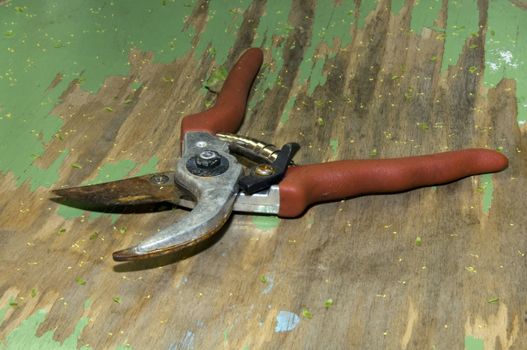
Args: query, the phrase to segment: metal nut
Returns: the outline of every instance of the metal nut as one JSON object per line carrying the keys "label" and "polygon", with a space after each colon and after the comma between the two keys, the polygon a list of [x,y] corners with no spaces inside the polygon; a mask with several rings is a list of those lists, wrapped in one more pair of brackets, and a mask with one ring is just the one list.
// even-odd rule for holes
{"label": "metal nut", "polygon": [[215,167],[219,165],[221,161],[221,157],[220,156],[217,152],[210,150],[205,150],[200,153],[196,159],[196,165],[201,168],[207,168],[207,169]]}

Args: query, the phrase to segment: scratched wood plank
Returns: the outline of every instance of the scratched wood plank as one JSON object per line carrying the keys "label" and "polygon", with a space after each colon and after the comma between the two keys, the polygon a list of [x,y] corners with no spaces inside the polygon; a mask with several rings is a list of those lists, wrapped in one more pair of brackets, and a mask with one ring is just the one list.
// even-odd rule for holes
{"label": "scratched wood plank", "polygon": [[[31,189],[28,182],[18,186],[12,173],[1,174],[0,273],[1,340],[7,342],[37,316],[42,316],[32,344],[53,331],[53,340],[69,347],[115,348],[125,345],[135,348],[206,349],[226,348],[287,349],[412,349],[505,348],[522,349],[526,347],[527,278],[526,269],[526,137],[517,122],[516,81],[504,78],[496,87],[484,88],[483,77],[488,1],[478,1],[480,31],[465,40],[458,61],[442,72],[445,43],[439,30],[410,31],[414,1],[409,1],[398,11],[390,11],[390,1],[382,0],[359,27],[361,13],[368,5],[357,0],[349,22],[336,24],[349,28],[350,42],[345,45],[318,45],[313,54],[324,58],[322,74],[327,80],[309,89],[314,77],[301,81],[307,53],[318,34],[314,19],[323,2],[293,1],[288,20],[292,30],[285,37],[267,37],[265,59],[241,133],[275,142],[297,141],[303,146],[296,160],[303,164],[339,159],[408,156],[476,146],[502,150],[510,159],[510,169],[489,178],[473,177],[449,185],[394,195],[379,195],[314,206],[301,217],[289,221],[235,214],[217,238],[189,254],[138,263],[114,264],[110,252],[128,246],[185,214],[179,210],[150,213],[64,218],[57,204],[48,201],[48,188]],[[141,165],[156,157],[158,170],[172,169],[179,146],[179,124],[183,116],[203,109],[214,96],[204,93],[203,82],[217,66],[211,53],[197,57],[192,50],[172,63],[155,63],[152,53],[130,51],[130,75],[108,77],[99,92],[87,93],[76,80],[70,82],[52,113],[63,117],[62,137],[51,140],[37,166],[48,168],[65,148],[69,150],[55,185],[77,185],[95,178],[105,165],[130,160]],[[269,4],[257,0],[245,10],[236,40],[226,60],[228,66],[255,41],[255,31]],[[206,30],[209,3],[197,2],[189,19],[199,38]],[[440,28],[447,26],[448,1],[444,1],[435,25]],[[265,87],[266,77],[276,73],[280,83]],[[492,185],[491,207],[482,201]]]}

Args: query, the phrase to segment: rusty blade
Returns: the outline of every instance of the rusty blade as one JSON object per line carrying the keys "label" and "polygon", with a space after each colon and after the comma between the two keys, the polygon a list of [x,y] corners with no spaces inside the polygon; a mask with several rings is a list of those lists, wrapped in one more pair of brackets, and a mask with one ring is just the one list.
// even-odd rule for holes
{"label": "rusty blade", "polygon": [[181,198],[189,198],[189,193],[185,190],[175,184],[174,177],[174,172],[163,172],[98,184],[52,190],[52,192],[59,197],[53,200],[73,206],[96,207],[105,207],[129,205],[139,205],[166,202],[177,204]]}

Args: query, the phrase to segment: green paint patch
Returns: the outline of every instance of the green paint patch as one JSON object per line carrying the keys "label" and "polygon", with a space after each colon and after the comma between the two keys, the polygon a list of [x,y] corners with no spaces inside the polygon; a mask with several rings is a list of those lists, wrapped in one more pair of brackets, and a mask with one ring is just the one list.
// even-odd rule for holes
{"label": "green paint patch", "polygon": [[422,29],[426,27],[434,30],[440,32],[444,32],[444,30],[435,26],[435,20],[439,18],[440,10],[441,12],[442,0],[417,0],[414,5],[412,9],[411,30],[417,33],[421,33]]}
{"label": "green paint patch", "polygon": [[272,230],[278,227],[280,223],[280,219],[278,217],[274,216],[255,215],[251,217],[253,223],[258,229],[266,231],[268,230]]}
{"label": "green paint patch", "polygon": [[402,9],[406,2],[406,0],[392,0],[391,3],[391,12],[394,13],[399,13],[401,9]]}
{"label": "green paint patch", "polygon": [[454,1],[449,2],[448,11],[448,23],[444,33],[444,35],[438,35],[438,40],[445,40],[442,64],[442,71],[445,71],[449,65],[455,65],[457,62],[467,39],[473,35],[478,35],[479,27],[479,9],[476,1]]}
{"label": "green paint patch", "polygon": [[[284,40],[279,43],[274,44],[273,39],[285,39],[291,33],[294,28],[289,24],[288,19],[292,6],[292,0],[287,0],[285,1],[276,1],[266,2],[265,7],[266,5],[265,11],[259,22],[255,35],[254,45],[256,46],[284,48]],[[274,59],[279,57],[278,50],[276,52],[272,52]]]}
{"label": "green paint patch", "polygon": [[[57,214],[64,218],[65,219],[71,219],[79,217],[81,217],[85,215],[85,211],[75,208],[64,205],[59,205],[57,212]],[[95,217],[103,214],[95,213],[91,213],[94,215],[91,217]]]}
{"label": "green paint patch", "polygon": [[485,174],[480,176],[480,184],[478,190],[483,194],[482,203],[482,211],[486,214],[488,214],[490,210],[493,198],[493,193],[494,189],[493,184],[493,174]]}
{"label": "green paint patch", "polygon": [[92,301],[89,299],[87,299],[84,303],[83,308],[84,306],[84,310],[88,310],[91,306],[92,305]]}
{"label": "green paint patch", "polygon": [[65,160],[69,153],[68,150],[63,150],[60,154],[56,159],[50,166],[45,169],[35,166],[27,167],[25,173],[25,177],[19,177],[18,180],[20,183],[24,178],[29,179],[38,179],[38,181],[31,181],[31,191],[34,191],[38,186],[50,187],[55,184],[59,177],[60,168]]}
{"label": "green paint patch", "polygon": [[153,156],[148,162],[141,166],[141,167],[137,172],[135,175],[136,176],[147,175],[145,174],[153,173],[157,171],[157,165],[159,161],[158,157],[157,156]]}
{"label": "green paint patch", "polygon": [[131,87],[134,91],[139,89],[142,85],[142,83],[138,81],[134,81],[131,85]]}
{"label": "green paint patch", "polygon": [[282,114],[280,118],[280,123],[283,124],[287,123],[289,119],[289,117],[293,109],[294,105],[296,101],[296,95],[288,99],[288,100],[285,106],[284,107]]}
{"label": "green paint patch", "polygon": [[[0,5],[0,31],[3,35],[4,44],[0,54],[2,65],[0,69],[0,115],[0,172],[12,172],[18,180],[18,184],[30,180],[32,189],[41,186],[49,186],[57,176],[58,163],[47,169],[42,169],[33,164],[33,159],[43,154],[48,142],[64,123],[61,117],[50,115],[51,110],[59,101],[59,97],[72,80],[77,80],[83,89],[91,92],[98,90],[108,76],[129,74],[128,56],[131,48],[155,52],[155,61],[169,62],[183,55],[191,49],[195,32],[193,27],[185,24],[186,19],[193,11],[194,1],[168,1],[163,5],[159,2],[130,2],[121,0],[107,1],[94,4],[79,0],[67,1],[59,5],[27,0],[13,0]],[[56,86],[51,85],[57,76],[62,77]]]}
{"label": "green paint patch", "polygon": [[1,325],[5,317],[5,315],[7,311],[9,308],[7,305],[6,307],[0,308],[0,325]]}
{"label": "green paint patch", "polygon": [[527,41],[525,38],[527,35],[527,11],[523,11],[513,6],[512,2],[492,1],[489,2],[488,17],[488,26],[485,45],[486,49],[485,56],[485,64],[484,83],[488,86],[495,86],[502,78],[512,78],[516,80],[518,116],[518,122],[524,125],[527,121],[527,69],[524,68],[527,63]]}
{"label": "green paint patch", "polygon": [[266,7],[263,15],[260,19],[255,35],[253,46],[267,48],[272,57],[271,61],[265,63],[262,70],[265,74],[261,74],[259,86],[250,104],[251,107],[263,98],[266,90],[273,88],[276,84],[280,85],[281,81],[279,75],[282,72],[284,63],[283,56],[284,45],[289,34],[294,28],[288,23],[288,19],[292,4],[291,0],[286,1],[268,1],[265,5]]}
{"label": "green paint patch", "polygon": [[330,139],[330,147],[332,151],[332,157],[335,158],[337,156],[339,144],[339,140],[337,139]]}
{"label": "green paint patch", "polygon": [[484,343],[483,339],[476,338],[472,336],[466,336],[465,339],[465,350],[484,350]]}
{"label": "green paint patch", "polygon": [[[230,1],[225,0],[221,1],[213,1],[208,3],[208,13],[206,27],[203,32],[201,32],[196,50],[197,55],[201,55],[208,50],[213,54],[217,63],[221,65],[226,61],[231,47],[238,37],[238,31],[244,19],[244,13],[252,2],[249,0],[242,0]],[[183,1],[177,1],[179,4]],[[168,26],[168,23],[163,24]]]}
{"label": "green paint patch", "polygon": [[[366,22],[366,19],[370,13],[372,13],[377,7],[379,1],[377,0],[370,0],[366,1],[361,1],[360,5],[358,22],[357,23],[358,28],[363,28]],[[354,14],[352,10],[349,14],[350,16]]]}
{"label": "green paint patch", "polygon": [[[53,339],[54,335],[54,331],[47,331],[41,336],[36,335],[39,327],[44,321],[48,311],[40,309],[26,319],[21,322],[20,326],[15,329],[6,336],[0,345],[0,349],[23,349],[27,350],[48,349],[61,350],[79,349],[78,340],[83,330],[88,324],[89,320],[88,317],[83,317],[78,321],[72,334],[61,343]],[[81,346],[80,349],[86,350],[91,349],[87,346]]]}
{"label": "green paint patch", "polygon": [[[345,47],[351,43],[351,28],[355,18],[353,14],[355,6],[353,2],[332,3],[332,8],[328,9],[326,3],[322,8],[323,2],[318,2],[313,21],[313,32],[309,47],[305,50],[304,59],[299,66],[299,75],[298,80],[300,84],[304,84],[309,81],[307,94],[311,96],[317,86],[326,84],[327,76],[323,71],[326,59],[334,57],[339,48]],[[373,2],[373,10],[376,6],[376,1],[366,1],[361,4],[361,15],[363,10],[369,13]],[[326,55],[320,54],[319,50],[323,44],[331,49],[331,53]]]}
{"label": "green paint patch", "polygon": [[[58,171],[64,159],[67,152],[63,152],[51,166],[47,168],[42,168],[34,165],[34,160],[44,153],[44,144],[51,139],[51,137],[62,125],[62,120],[51,116],[34,125],[31,111],[23,112],[18,110],[19,106],[11,107],[12,99],[9,97],[0,101],[0,114],[9,115],[9,118],[0,119],[0,152],[2,155],[0,158],[0,172],[12,171],[17,179],[17,186],[29,179],[35,179],[31,181],[31,189],[33,190],[40,186],[50,186],[58,177]],[[2,88],[2,79],[0,79],[0,96],[10,96],[5,94]],[[31,92],[26,93],[31,99]],[[22,102],[22,105],[27,106],[27,104]],[[0,61],[2,61],[1,54],[0,55]]]}

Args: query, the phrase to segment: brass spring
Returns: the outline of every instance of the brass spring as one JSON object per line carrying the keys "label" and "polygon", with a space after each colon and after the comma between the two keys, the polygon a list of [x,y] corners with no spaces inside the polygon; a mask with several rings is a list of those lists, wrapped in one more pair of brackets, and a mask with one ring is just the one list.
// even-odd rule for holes
{"label": "brass spring", "polygon": [[271,163],[276,160],[280,149],[272,144],[266,143],[256,139],[239,135],[219,133],[215,135],[221,140],[228,143],[231,151],[249,159],[259,162]]}

